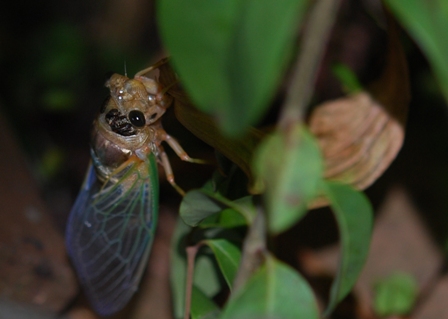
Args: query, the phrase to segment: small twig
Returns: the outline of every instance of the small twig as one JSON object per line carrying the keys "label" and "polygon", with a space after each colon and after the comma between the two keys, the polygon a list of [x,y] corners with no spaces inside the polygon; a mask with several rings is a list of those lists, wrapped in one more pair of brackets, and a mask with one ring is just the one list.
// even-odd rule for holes
{"label": "small twig", "polygon": [[243,286],[246,281],[263,262],[266,250],[266,218],[261,205],[257,204],[257,213],[245,239],[242,250],[242,258],[233,286],[234,291],[236,291]]}
{"label": "small twig", "polygon": [[185,306],[184,319],[189,319],[190,317],[191,306],[192,294],[193,281],[194,275],[194,270],[195,258],[199,249],[201,245],[194,245],[196,246],[191,246],[186,248],[187,258],[187,276],[186,281],[185,302]]}
{"label": "small twig", "polygon": [[278,128],[282,130],[286,130],[295,123],[299,122],[303,122],[305,111],[311,98],[318,68],[322,59],[325,47],[328,40],[331,28],[335,19],[340,2],[340,0],[316,0],[308,18],[306,27],[302,43],[302,48],[295,65],[291,84],[288,89],[286,101],[278,122]]}

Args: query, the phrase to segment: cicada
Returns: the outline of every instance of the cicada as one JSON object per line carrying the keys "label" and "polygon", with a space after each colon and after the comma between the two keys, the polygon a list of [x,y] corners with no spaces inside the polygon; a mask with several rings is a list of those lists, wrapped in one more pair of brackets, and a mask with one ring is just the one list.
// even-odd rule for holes
{"label": "cicada", "polygon": [[109,315],[123,308],[136,291],[148,260],[157,222],[158,208],[158,163],[163,167],[168,181],[181,193],[184,192],[176,185],[168,157],[161,144],[165,141],[181,159],[193,162],[200,162],[189,157],[176,140],[166,133],[162,126],[161,117],[173,101],[158,81],[144,75],[166,63],[166,59],[147,69],[138,72],[133,79],[117,74],[110,76],[105,85],[110,90],[110,94],[101,107],[99,114],[93,124],[91,139],[91,162],[83,185],[69,216],[66,235],[66,245],[70,256],[84,290],[96,311],[102,315]]}

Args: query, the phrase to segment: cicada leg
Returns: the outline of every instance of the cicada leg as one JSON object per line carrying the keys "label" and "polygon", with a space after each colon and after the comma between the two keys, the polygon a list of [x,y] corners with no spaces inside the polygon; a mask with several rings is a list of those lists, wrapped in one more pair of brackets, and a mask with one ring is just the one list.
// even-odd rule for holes
{"label": "cicada leg", "polygon": [[[161,128],[158,132],[158,136],[161,141],[165,141],[173,150],[177,154],[181,160],[193,163],[203,164],[207,164],[207,162],[203,160],[199,159],[195,159],[190,157],[176,140],[169,135]],[[174,175],[167,155],[161,146],[159,146],[160,153],[159,154],[162,166],[164,168],[167,180],[176,190],[180,194],[183,196],[185,193],[175,182]]]}
{"label": "cicada leg", "polygon": [[195,159],[190,157],[181,146],[176,139],[165,133],[164,133],[161,140],[165,141],[178,156],[181,160],[193,163],[204,164],[208,164],[208,162],[204,160],[200,159]]}
{"label": "cicada leg", "polygon": [[159,154],[161,162],[162,167],[163,166],[167,180],[172,186],[181,196],[185,196],[185,191],[176,184],[175,181],[174,176],[171,165],[168,158],[167,154],[162,150]]}

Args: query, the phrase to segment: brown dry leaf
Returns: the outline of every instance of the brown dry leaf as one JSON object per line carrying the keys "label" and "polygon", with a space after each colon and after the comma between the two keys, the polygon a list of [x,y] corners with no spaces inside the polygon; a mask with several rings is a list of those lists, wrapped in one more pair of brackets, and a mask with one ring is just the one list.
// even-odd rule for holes
{"label": "brown dry leaf", "polygon": [[326,164],[325,177],[332,180],[336,180],[352,185],[356,188],[362,190],[370,185],[387,169],[398,153],[404,141],[405,128],[409,99],[408,71],[404,54],[399,39],[395,24],[389,20],[389,44],[385,69],[381,76],[371,87],[371,93],[362,92],[317,106],[310,116],[309,124],[311,132],[315,134],[321,147]]}
{"label": "brown dry leaf", "polygon": [[317,138],[325,159],[325,178],[353,185],[356,189],[364,189],[370,185],[379,177],[395,158],[403,143],[404,137],[404,129],[400,122],[389,115],[385,109],[366,92],[362,92],[352,96],[325,103],[319,106],[312,114],[309,122],[310,130]]}

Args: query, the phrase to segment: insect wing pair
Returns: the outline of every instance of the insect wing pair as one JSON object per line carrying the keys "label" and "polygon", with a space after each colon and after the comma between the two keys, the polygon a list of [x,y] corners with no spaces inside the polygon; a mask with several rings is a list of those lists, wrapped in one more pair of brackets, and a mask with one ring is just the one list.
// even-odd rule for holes
{"label": "insect wing pair", "polygon": [[81,283],[89,299],[97,312],[103,315],[109,315],[123,308],[136,291],[147,262],[151,247],[157,222],[158,204],[158,185],[157,164],[154,154],[150,153],[147,162],[134,163],[125,169],[118,180],[114,182],[101,183],[98,179],[94,168],[91,164],[82,188],[71,212],[67,229],[66,244]]}

